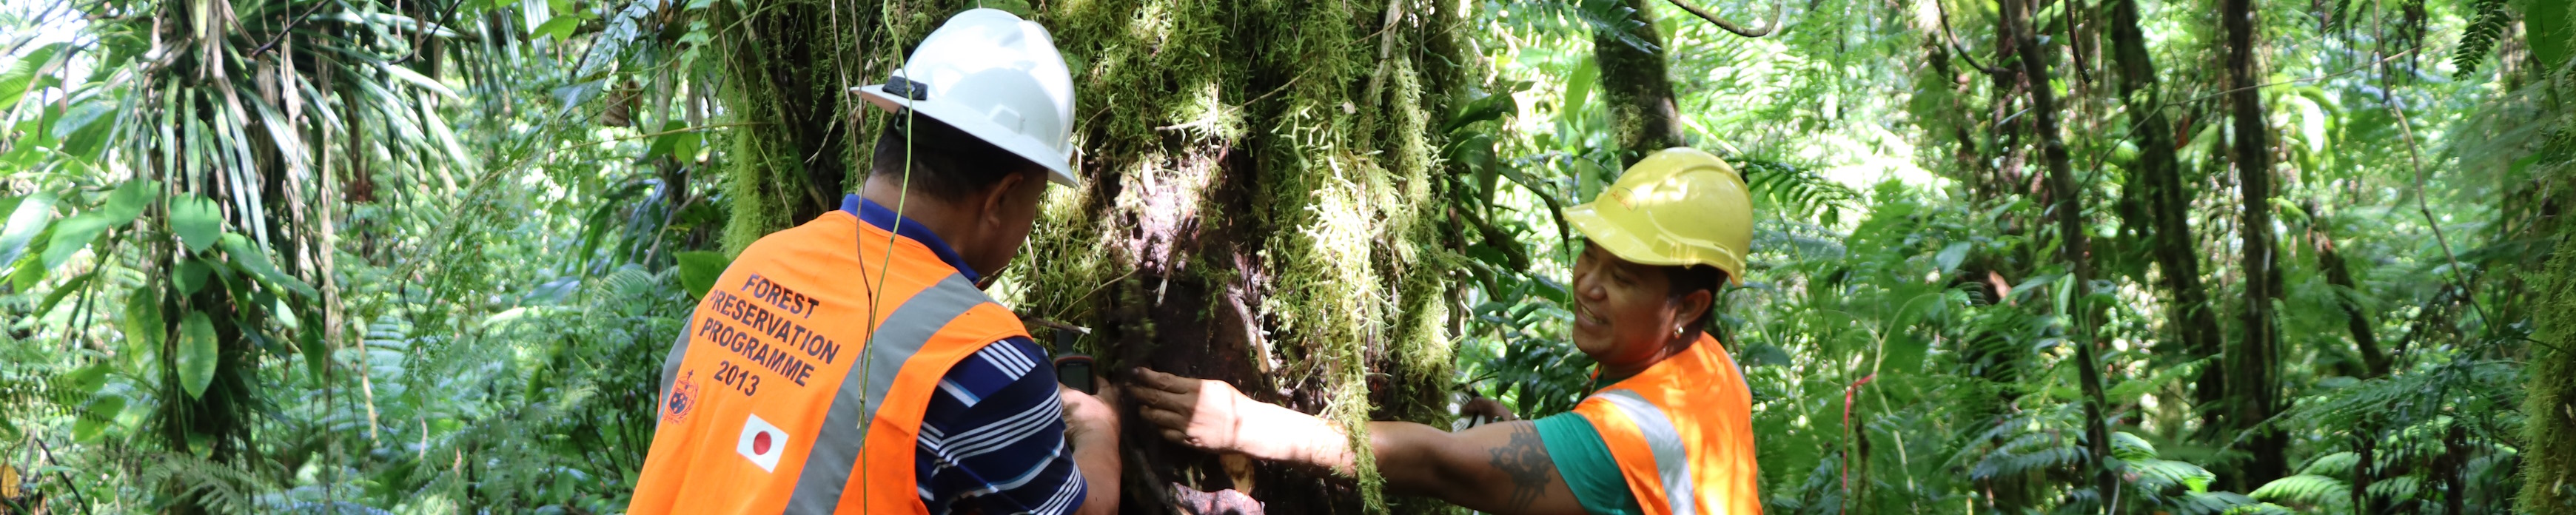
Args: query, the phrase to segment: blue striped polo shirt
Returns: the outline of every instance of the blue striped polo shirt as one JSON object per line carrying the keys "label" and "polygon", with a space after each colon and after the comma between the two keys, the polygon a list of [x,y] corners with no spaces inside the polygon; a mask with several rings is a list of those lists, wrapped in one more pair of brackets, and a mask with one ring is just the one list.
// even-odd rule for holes
{"label": "blue striped polo shirt", "polygon": [[[932,513],[1039,514],[1068,514],[1085,502],[1085,482],[1071,457],[1054,370],[1044,350],[1025,337],[1011,337],[988,345],[947,370],[927,407],[916,445],[915,467],[919,494]],[[842,208],[869,224],[923,244],[972,282],[981,276],[936,235],[918,223],[904,223],[894,211],[854,194],[845,196]]]}

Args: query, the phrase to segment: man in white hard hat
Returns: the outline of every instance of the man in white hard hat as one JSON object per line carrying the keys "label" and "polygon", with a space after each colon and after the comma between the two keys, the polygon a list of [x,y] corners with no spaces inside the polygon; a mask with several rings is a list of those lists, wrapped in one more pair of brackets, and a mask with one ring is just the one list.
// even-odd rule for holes
{"label": "man in white hard hat", "polygon": [[892,114],[861,193],[845,197],[842,209],[757,241],[736,258],[699,306],[665,364],[661,420],[629,510],[636,514],[977,513],[1113,513],[1118,499],[1117,419],[1102,399],[1059,386],[1050,362],[1012,312],[985,296],[980,287],[1015,256],[1030,231],[1046,184],[1080,185],[1071,163],[1072,82],[1045,28],[999,10],[977,9],[958,14],[928,36],[888,83],[855,89],[868,102]]}
{"label": "man in white hard hat", "polygon": [[[1569,412],[1530,421],[1497,422],[1454,433],[1410,422],[1369,422],[1366,428],[1378,469],[1391,489],[1433,496],[1475,510],[1502,515],[1538,514],[1757,515],[1760,511],[1748,388],[1735,363],[1706,328],[1716,294],[1729,282],[1740,283],[1751,234],[1751,207],[1741,178],[1718,157],[1685,147],[1653,152],[1592,201],[1563,212],[1587,242],[1573,272],[1573,343],[1596,362],[1593,393]],[[1141,369],[1127,391],[1140,404],[1140,415],[1173,441],[1201,448],[1349,472],[1356,457],[1347,429],[1315,416],[1251,400],[1225,382],[1187,378]]]}

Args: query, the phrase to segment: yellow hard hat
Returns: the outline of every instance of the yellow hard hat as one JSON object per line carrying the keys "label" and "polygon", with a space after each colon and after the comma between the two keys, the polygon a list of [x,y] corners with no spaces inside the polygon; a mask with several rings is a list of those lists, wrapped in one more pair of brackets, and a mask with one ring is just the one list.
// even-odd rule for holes
{"label": "yellow hard hat", "polygon": [[1742,285],[1744,257],[1750,247],[1752,212],[1746,185],[1738,173],[1718,157],[1696,149],[1677,147],[1655,152],[1634,165],[1590,203],[1566,208],[1563,216],[1592,243],[1627,261],[1658,266],[1709,265],[1726,272],[1731,282]]}

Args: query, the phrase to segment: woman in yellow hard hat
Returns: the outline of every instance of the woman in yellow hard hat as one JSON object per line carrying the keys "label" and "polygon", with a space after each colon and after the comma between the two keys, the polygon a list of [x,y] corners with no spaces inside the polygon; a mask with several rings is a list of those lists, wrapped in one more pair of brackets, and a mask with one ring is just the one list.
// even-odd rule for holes
{"label": "woman in yellow hard hat", "polygon": [[[1716,339],[1702,331],[1717,291],[1726,283],[1740,284],[1751,233],[1751,209],[1743,180],[1723,161],[1699,150],[1675,148],[1654,153],[1635,165],[1594,201],[1563,212],[1588,242],[1574,269],[1574,343],[1597,363],[1594,392],[1571,412],[1529,421],[1489,424],[1454,433],[1409,422],[1371,422],[1367,428],[1380,472],[1390,487],[1497,514],[1752,514],[1760,512],[1747,388],[1737,367]],[[1172,441],[1201,448],[1351,472],[1354,456],[1344,429],[1317,417],[1248,399],[1227,383],[1140,370],[1128,391],[1142,402],[1141,415]]]}

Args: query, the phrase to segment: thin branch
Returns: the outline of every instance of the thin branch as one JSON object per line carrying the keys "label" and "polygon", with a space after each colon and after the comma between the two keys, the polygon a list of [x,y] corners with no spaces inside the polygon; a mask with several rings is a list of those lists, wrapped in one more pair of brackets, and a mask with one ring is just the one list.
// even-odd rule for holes
{"label": "thin branch", "polygon": [[1775,2],[1770,21],[1760,28],[1749,30],[1738,26],[1684,0],[1666,0],[1671,4],[1695,15],[1727,31],[1749,38],[1759,38],[1773,33],[1778,27],[1785,11],[1785,0]]}
{"label": "thin branch", "polygon": [[246,61],[255,61],[260,55],[276,46],[292,33],[293,29],[305,21],[321,8],[334,2],[326,0],[317,1],[314,5],[298,15],[268,41],[257,47],[242,58]]}
{"label": "thin branch", "polygon": [[[81,487],[60,470],[55,470],[56,477],[66,485],[73,493],[75,502],[80,506],[84,515],[91,513]],[[41,438],[31,438],[42,452],[44,460],[59,467],[63,464],[51,453],[50,448]]]}
{"label": "thin branch", "polygon": [[455,0],[435,24],[421,29],[419,34],[412,42],[410,51],[405,57],[388,64],[393,65],[404,64],[420,55],[420,49],[436,31],[447,28],[453,20],[453,16],[461,6],[464,0]]}
{"label": "thin branch", "polygon": [[53,17],[63,7],[71,5],[70,1],[65,1],[56,3],[34,17],[32,22],[27,24],[28,29],[27,33],[21,36],[4,50],[0,50],[0,55],[14,55],[29,42],[35,41],[42,32],[41,28],[53,22]]}
{"label": "thin branch", "polygon": [[1944,38],[1953,53],[1958,55],[1967,61],[1970,66],[1990,76],[2006,74],[2006,71],[1986,66],[1974,59],[1973,55],[1964,49],[1958,41],[1951,27],[1945,5],[1942,0],[1933,0],[1938,12]]}
{"label": "thin branch", "polygon": [[2426,177],[2420,158],[2419,145],[2411,128],[2411,122],[2402,106],[2403,100],[2392,93],[2388,98],[2388,107],[2398,120],[2401,133],[2406,144],[2410,165],[2414,173],[2413,188],[2419,210],[2430,228],[2435,239],[2450,264],[2452,274],[2463,294],[2463,299],[2479,316],[2481,324],[2487,326],[2491,332],[2494,321],[2477,300],[2473,286],[2446,237],[2440,222],[2429,209],[2424,188]]}
{"label": "thin branch", "polygon": [[[2183,106],[2216,98],[2245,89],[2258,89],[2267,87],[2312,82],[2351,74],[2366,69],[2372,68],[2416,51],[2411,49],[2381,59],[2372,63],[2329,74],[2260,84],[2244,88],[2231,89],[2208,94],[2181,101],[2166,102],[2160,100],[2157,104],[2150,106],[2150,110],[2159,110],[2169,107]],[[2132,133],[2140,129],[2144,122],[2144,117],[2128,124],[2127,130]],[[2178,144],[2188,144],[2188,141],[2177,141]]]}
{"label": "thin branch", "polygon": [[2387,62],[2417,52],[2413,49],[2393,54],[2374,62],[2331,74],[2259,84],[2252,86],[2225,90],[2174,103],[2174,105],[2188,104],[2206,100],[2248,89],[2257,89],[2275,86],[2312,82],[2351,74],[2362,70],[2374,68]]}

